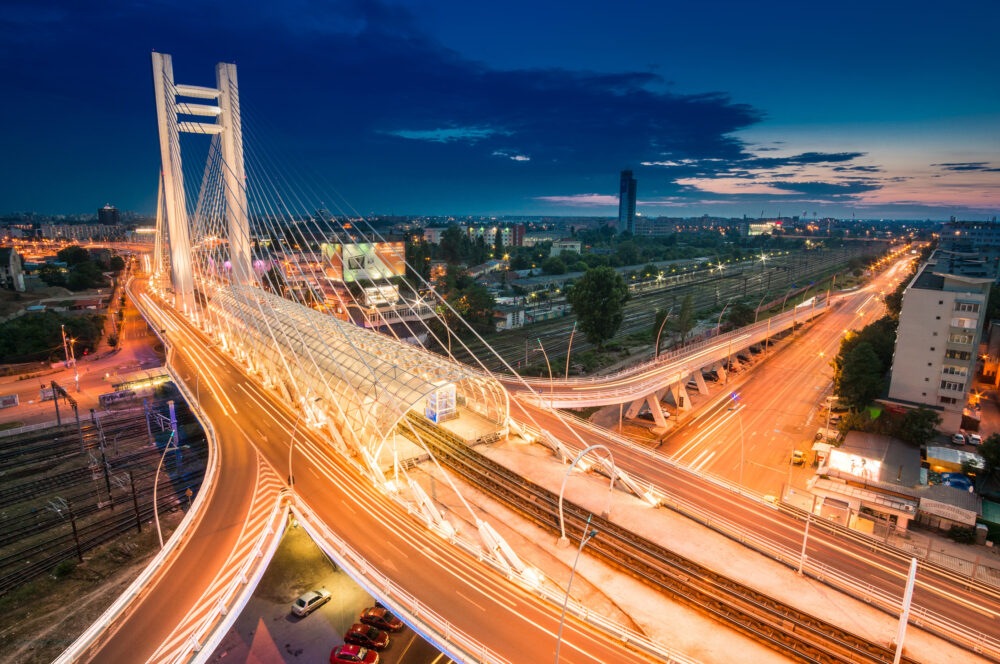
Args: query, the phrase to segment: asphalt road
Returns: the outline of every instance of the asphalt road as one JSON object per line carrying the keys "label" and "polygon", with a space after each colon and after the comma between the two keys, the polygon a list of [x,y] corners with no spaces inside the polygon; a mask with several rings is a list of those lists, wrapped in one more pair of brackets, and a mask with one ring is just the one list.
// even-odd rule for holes
{"label": "asphalt road", "polygon": [[[571,422],[562,421],[550,411],[512,401],[512,417],[533,422],[577,447],[599,443],[611,448],[616,466],[657,485],[668,494],[707,509],[796,552],[802,545],[804,523],[794,517],[722,489],[692,472],[667,463],[668,455],[691,463],[699,471],[709,471],[734,482],[740,480],[741,437],[739,417],[743,418],[743,483],[759,492],[777,495],[788,478],[791,449],[802,446],[822,423],[816,417],[817,405],[827,393],[832,370],[828,365],[846,328],[861,326],[882,315],[882,304],[873,298],[881,291],[890,292],[901,272],[889,270],[863,291],[847,299],[837,311],[827,314],[793,343],[787,344],[753,372],[731,382],[746,410],[732,411],[728,390],[715,398],[700,415],[652,455],[624,446],[612,437]],[[822,563],[895,596],[901,597],[910,560],[876,550],[814,522],[807,550],[810,560]],[[921,566],[914,595],[914,605],[953,619],[958,624],[995,637],[1000,616],[1000,591],[986,596],[965,586],[961,581]],[[792,472],[792,484],[804,483],[809,467]]]}
{"label": "asphalt road", "polygon": [[[299,425],[294,452],[295,491],[322,520],[356,550],[364,553],[372,565],[453,625],[512,662],[545,661],[554,657],[559,609],[524,590],[427,530],[337,455],[323,437]],[[252,382],[201,333],[166,308],[162,308],[163,326],[176,349],[173,360],[180,375],[192,388],[196,373],[201,375],[200,405],[217,432],[221,467],[218,482],[202,490],[212,492],[200,521],[171,563],[90,659],[96,662],[145,662],[215,578],[247,513],[255,454],[261,454],[281,476],[287,476],[287,458],[297,415]],[[562,662],[573,663],[617,661],[627,656],[631,661],[645,661],[613,638],[568,618],[563,637]]]}

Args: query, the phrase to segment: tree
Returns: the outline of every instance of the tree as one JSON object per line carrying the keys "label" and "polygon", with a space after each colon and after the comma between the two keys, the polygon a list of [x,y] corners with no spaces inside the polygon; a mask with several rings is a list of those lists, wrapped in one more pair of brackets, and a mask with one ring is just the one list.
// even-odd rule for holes
{"label": "tree", "polygon": [[623,322],[625,303],[630,299],[630,294],[623,278],[610,267],[599,267],[590,269],[576,282],[572,291],[567,297],[578,320],[579,327],[590,342],[602,349],[605,342],[614,337]]}
{"label": "tree", "polygon": [[753,323],[756,317],[754,309],[743,303],[738,303],[730,307],[727,317],[727,321],[735,327],[741,327]]}
{"label": "tree", "polygon": [[502,229],[498,227],[495,232],[495,237],[493,247],[493,257],[496,259],[503,259],[505,254],[502,233]]}
{"label": "tree", "polygon": [[66,277],[61,268],[49,263],[47,263],[39,269],[39,276],[48,286],[66,286]]}
{"label": "tree", "polygon": [[978,451],[984,462],[984,475],[987,476],[1000,473],[1000,434],[994,433],[987,437],[983,442]]}
{"label": "tree", "polygon": [[449,263],[456,264],[462,260],[463,240],[468,240],[462,229],[457,224],[451,224],[442,232],[439,245],[441,250],[442,258]]}
{"label": "tree", "polygon": [[941,423],[941,418],[936,412],[921,404],[917,409],[909,410],[900,416],[894,433],[895,437],[917,447],[923,446],[931,442],[936,434],[936,427]]}
{"label": "tree", "polygon": [[688,334],[694,327],[696,322],[695,317],[693,298],[691,294],[687,294],[682,302],[680,310],[676,318],[670,325],[677,338],[678,343],[683,344],[686,339]]}
{"label": "tree", "polygon": [[868,405],[882,392],[884,385],[881,363],[870,343],[864,342],[857,345],[844,356],[843,363],[836,367],[835,376],[835,390],[841,402],[856,410]]}
{"label": "tree", "polygon": [[120,256],[116,255],[111,257],[109,266],[111,271],[118,273],[124,269],[125,265],[124,259]]}
{"label": "tree", "polygon": [[541,266],[544,273],[552,275],[560,275],[566,273],[566,267],[563,261],[557,256],[546,258]]}
{"label": "tree", "polygon": [[85,249],[77,245],[72,245],[61,250],[56,254],[59,261],[65,262],[67,266],[72,267],[90,260],[90,253]]}
{"label": "tree", "polygon": [[623,265],[633,265],[638,263],[640,259],[638,247],[635,242],[629,240],[618,243],[617,250],[617,255],[620,259]]}

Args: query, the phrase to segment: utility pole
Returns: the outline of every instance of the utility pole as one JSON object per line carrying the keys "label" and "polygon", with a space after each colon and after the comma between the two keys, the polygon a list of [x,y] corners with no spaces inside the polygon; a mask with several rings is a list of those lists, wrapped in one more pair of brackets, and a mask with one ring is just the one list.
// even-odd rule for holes
{"label": "utility pole", "polygon": [[911,558],[911,563],[907,583],[905,588],[899,625],[896,640],[896,649],[894,657],[893,664],[900,664],[912,597],[917,567],[917,558]]}
{"label": "utility pole", "polygon": [[175,471],[178,475],[182,473],[182,457],[179,442],[179,438],[175,408],[175,402],[171,399],[168,403],[171,427],[175,443],[175,455],[176,469]]}
{"label": "utility pole", "polygon": [[106,440],[102,427],[94,409],[91,409],[92,416],[97,426],[99,434],[99,446],[106,485],[109,501],[109,505],[112,512],[114,510],[114,506],[109,475],[109,465],[105,454]]}
{"label": "utility pole", "polygon": [[133,504],[135,512],[136,520],[137,532],[141,534],[141,521],[134,478],[132,471],[128,471],[131,488],[131,492],[133,500]]}
{"label": "utility pole", "polygon": [[143,406],[146,424],[148,444],[152,445],[154,441],[151,430],[150,421],[150,415],[149,408],[148,399],[143,399]]}
{"label": "utility pole", "polygon": [[67,504],[71,522],[72,530],[79,562],[83,563],[82,551],[75,519],[75,515],[72,506],[72,502],[67,500]]}
{"label": "utility pole", "polygon": [[57,385],[54,380],[51,383],[52,396],[55,408],[57,423],[58,426],[61,426],[61,420],[58,403],[58,394]]}

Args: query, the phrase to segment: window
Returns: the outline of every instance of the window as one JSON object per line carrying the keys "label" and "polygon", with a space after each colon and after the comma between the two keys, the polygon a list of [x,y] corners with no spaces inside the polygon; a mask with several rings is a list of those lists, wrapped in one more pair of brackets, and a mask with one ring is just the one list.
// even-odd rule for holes
{"label": "window", "polygon": [[939,301],[939,305],[943,305],[943,301]]}
{"label": "window", "polygon": [[948,341],[951,343],[966,345],[971,345],[973,342],[973,335],[965,333],[955,333],[950,335],[949,336]]}
{"label": "window", "polygon": [[946,375],[954,375],[963,377],[967,375],[967,370],[965,367],[961,367],[955,366],[947,365],[942,368],[942,373]]}
{"label": "window", "polygon": [[947,350],[945,356],[947,359],[968,360],[971,358],[971,353],[967,351]]}
{"label": "window", "polygon": [[949,324],[953,327],[958,327],[968,329],[972,329],[976,327],[976,322],[974,319],[961,317],[952,317]]}
{"label": "window", "polygon": [[939,316],[940,315],[936,316],[936,320],[940,320],[942,318]]}
{"label": "window", "polygon": [[933,351],[931,352],[935,351],[935,347],[930,347],[930,351]]}
{"label": "window", "polygon": [[962,302],[956,302],[955,304],[954,311],[961,312],[978,313],[980,305],[978,303]]}
{"label": "window", "polygon": [[943,397],[939,397],[939,402],[943,404],[956,404],[958,400],[955,398],[941,396]]}
{"label": "window", "polygon": [[952,382],[953,381],[941,380],[941,389],[956,391],[964,390],[964,383]]}

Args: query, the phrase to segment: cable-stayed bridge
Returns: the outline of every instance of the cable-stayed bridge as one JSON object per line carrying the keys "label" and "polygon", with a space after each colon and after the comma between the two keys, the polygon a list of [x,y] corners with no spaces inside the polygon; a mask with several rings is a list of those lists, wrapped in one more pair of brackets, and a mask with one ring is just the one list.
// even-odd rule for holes
{"label": "cable-stayed bridge", "polygon": [[[553,658],[563,590],[529,565],[465,503],[473,528],[463,528],[439,508],[399,464],[399,430],[436,462],[422,428],[413,426],[413,415],[470,442],[516,434],[537,437],[544,427],[526,410],[523,421],[511,420],[508,388],[484,367],[470,367],[427,350],[423,335],[445,348],[434,327],[410,325],[452,307],[446,300],[401,299],[401,315],[382,334],[351,323],[343,312],[366,305],[357,289],[331,287],[349,268],[382,277],[380,263],[347,248],[383,238],[351,209],[326,212],[319,193],[328,189],[261,149],[250,149],[266,131],[242,113],[235,65],[218,64],[213,87],[175,84],[170,56],[154,52],[152,60],[161,154],[157,239],[149,273],[129,284],[127,291],[169,349],[169,369],[210,433],[213,463],[190,516],[143,576],[63,657],[60,661],[167,662],[204,661],[250,595],[291,511],[341,567],[450,657],[463,662],[536,662]],[[623,657],[682,662],[690,659],[570,602],[561,662],[609,662]],[[719,337],[708,347],[665,357],[663,362],[594,386],[602,403],[642,403],[723,360],[721,345],[742,347],[759,342],[759,328],[742,337]],[[529,400],[558,407],[557,387],[571,402],[582,386],[516,380]],[[566,442],[583,450],[591,442],[579,428],[566,424]],[[787,328],[823,309],[796,310],[774,324]],[[620,485],[647,499],[651,495],[619,470]],[[579,542],[583,523],[568,523],[567,536]],[[447,320],[463,321],[452,308]],[[626,378],[632,388],[613,383]]]}

